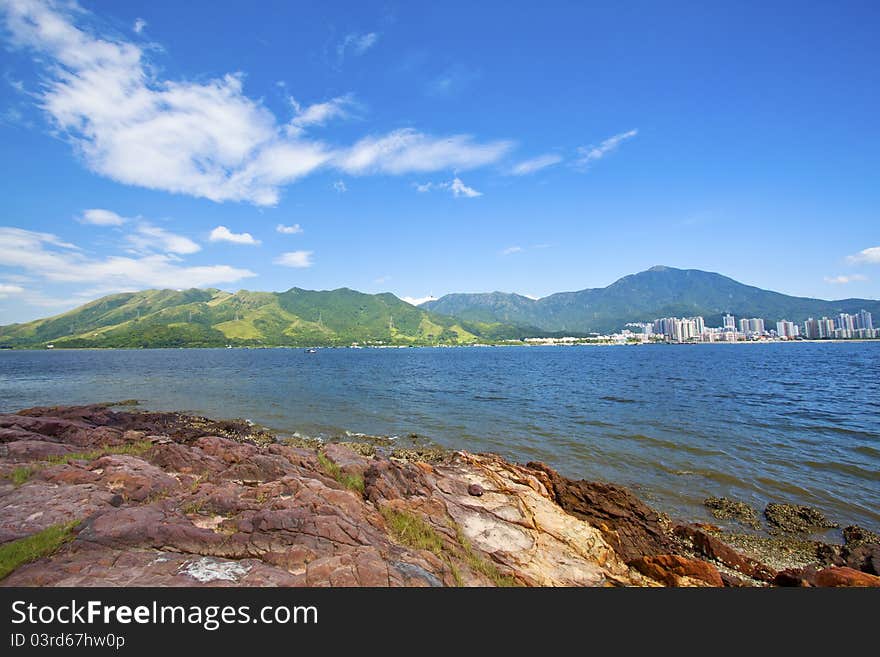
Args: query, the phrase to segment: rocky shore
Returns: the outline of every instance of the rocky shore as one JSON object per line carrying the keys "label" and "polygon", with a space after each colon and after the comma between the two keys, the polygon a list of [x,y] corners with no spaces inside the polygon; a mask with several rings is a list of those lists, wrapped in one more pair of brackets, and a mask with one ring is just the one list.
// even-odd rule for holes
{"label": "rocky shore", "polygon": [[[846,544],[834,545],[791,539],[726,534],[711,526],[674,522],[648,507],[625,489],[611,484],[569,480],[542,463],[512,464],[495,455],[420,449],[387,451],[364,442],[320,444],[281,438],[242,421],[219,421],[177,413],[142,412],[110,405],[30,409],[0,416],[0,586],[832,586],[879,586],[880,546],[877,536],[854,526],[845,530]],[[800,523],[823,520],[791,506],[772,510],[783,531],[802,531]],[[719,499],[712,508],[756,521],[748,511]]]}

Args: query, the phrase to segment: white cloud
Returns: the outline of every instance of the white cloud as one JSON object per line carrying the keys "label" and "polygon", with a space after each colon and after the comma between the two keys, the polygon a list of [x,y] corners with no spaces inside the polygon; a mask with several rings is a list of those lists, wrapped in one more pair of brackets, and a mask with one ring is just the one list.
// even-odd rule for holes
{"label": "white cloud", "polygon": [[401,129],[380,137],[365,137],[349,148],[337,152],[333,161],[333,165],[348,173],[358,175],[373,173],[401,174],[415,172],[424,172],[448,169],[467,170],[495,162],[511,148],[512,144],[507,141],[498,141],[482,144],[473,142],[472,136],[466,135],[434,138],[411,129]]}
{"label": "white cloud", "polygon": [[472,198],[482,196],[482,193],[464,184],[462,180],[456,176],[452,181],[436,183],[432,182],[421,184],[415,183],[415,189],[420,193],[425,193],[434,190],[449,190],[452,195],[457,198],[462,197]]}
{"label": "white cloud", "polygon": [[522,162],[513,167],[510,174],[518,176],[528,175],[556,164],[562,161],[562,156],[555,154],[546,154]]}
{"label": "white cloud", "polygon": [[346,118],[349,114],[347,109],[354,104],[351,94],[334,98],[328,101],[303,107],[293,98],[289,98],[296,114],[287,126],[287,134],[294,136],[303,133],[307,127],[316,126],[322,126],[332,119],[337,118]]}
{"label": "white cloud", "polygon": [[412,305],[417,306],[421,305],[429,301],[433,301],[437,299],[437,298],[431,295],[421,297],[413,297],[407,296],[401,297],[402,300]]}
{"label": "white cloud", "polygon": [[341,180],[339,180],[333,183],[333,188],[340,194],[348,192],[346,184]]}
{"label": "white cloud", "polygon": [[138,250],[145,251],[157,251],[178,254],[190,254],[200,251],[201,247],[193,241],[186,237],[172,233],[162,228],[143,221],[135,228],[135,232],[125,237],[127,241]]}
{"label": "white cloud", "polygon": [[598,160],[617,149],[622,142],[635,137],[638,133],[637,128],[626,132],[615,135],[602,141],[598,146],[578,147],[579,158],[577,164],[581,166],[586,166],[593,161]]}
{"label": "white cloud", "polygon": [[6,284],[0,283],[0,299],[3,299],[13,295],[17,295],[24,292],[24,288],[20,286],[11,284]]}
{"label": "white cloud", "polygon": [[529,299],[534,300],[538,300],[540,297],[534,295],[528,294],[524,294],[520,295],[523,296]]}
{"label": "white cloud", "polygon": [[[91,19],[87,11],[43,0],[4,2],[5,25],[15,46],[36,51],[35,59],[43,68],[44,77],[37,104],[92,171],[121,183],[199,197],[217,201],[245,201],[259,205],[276,205],[280,199],[281,188],[321,168],[336,168],[349,173],[397,174],[478,167],[495,161],[510,148],[510,142],[477,143],[469,136],[435,137],[409,129],[364,138],[349,147],[332,146],[304,136],[304,129],[343,115],[350,99],[345,96],[300,109],[290,123],[281,122],[259,101],[245,96],[241,72],[199,82],[162,79],[159,68],[147,61],[147,52],[134,43],[84,30],[77,25]],[[377,42],[377,33],[347,36],[341,51],[362,54]]]}
{"label": "white cloud", "polygon": [[471,198],[481,196],[482,193],[464,184],[460,178],[455,177],[449,188],[455,197],[464,197]]}
{"label": "white cloud", "polygon": [[236,281],[256,274],[246,269],[240,269],[225,265],[185,266],[179,264],[179,258],[165,254],[149,254],[138,257],[112,256],[102,258],[86,256],[79,248],[62,241],[52,234],[36,232],[13,227],[0,227],[0,266],[15,267],[48,281],[59,283],[86,283],[95,285],[96,294],[150,287],[174,288],[199,287]]}
{"label": "white cloud", "polygon": [[145,20],[141,18],[137,18],[134,23],[132,28],[135,33],[140,34],[143,30],[148,24]]}
{"label": "white cloud", "polygon": [[276,227],[276,232],[283,234],[298,234],[303,232],[303,230],[299,224],[295,224],[288,226],[279,223]]}
{"label": "white cloud", "polygon": [[847,256],[846,260],[851,264],[880,264],[880,246],[876,247],[867,248],[855,255]]}
{"label": "white cloud", "polygon": [[379,34],[374,32],[364,33],[365,34],[349,33],[337,46],[337,66],[341,67],[347,54],[351,53],[356,56],[360,56],[364,54],[378,42]]}
{"label": "white cloud", "polygon": [[307,268],[312,266],[312,251],[301,251],[285,252],[274,260],[274,263],[283,266],[295,268]]}
{"label": "white cloud", "polygon": [[832,284],[846,284],[852,282],[867,281],[868,279],[865,275],[859,274],[854,274],[850,275],[840,275],[832,277],[824,277],[824,282]]}
{"label": "white cloud", "polygon": [[225,226],[220,225],[213,229],[210,234],[209,239],[212,243],[221,241],[244,245],[259,245],[261,242],[253,237],[250,233],[233,233]]}
{"label": "white cloud", "polygon": [[103,226],[118,226],[124,224],[128,219],[117,214],[117,213],[104,209],[96,209],[85,209],[78,220],[82,223]]}
{"label": "white cloud", "polygon": [[509,255],[517,253],[524,251],[524,249],[520,246],[512,246],[502,250],[501,253],[503,255]]}

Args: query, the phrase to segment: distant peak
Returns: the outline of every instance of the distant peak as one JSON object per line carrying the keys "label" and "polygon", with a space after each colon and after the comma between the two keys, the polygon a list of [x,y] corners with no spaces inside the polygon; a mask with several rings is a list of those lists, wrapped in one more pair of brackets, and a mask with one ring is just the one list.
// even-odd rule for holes
{"label": "distant peak", "polygon": [[662,265],[655,265],[648,269],[647,271],[652,272],[662,272],[670,270],[672,268]]}

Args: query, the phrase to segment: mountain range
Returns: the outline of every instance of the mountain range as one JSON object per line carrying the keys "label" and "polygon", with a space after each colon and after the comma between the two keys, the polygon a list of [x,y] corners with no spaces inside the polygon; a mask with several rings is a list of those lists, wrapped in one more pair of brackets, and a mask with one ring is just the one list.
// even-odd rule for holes
{"label": "mountain range", "polygon": [[234,294],[216,289],[154,290],[110,295],[54,317],[0,327],[0,347],[32,347],[52,344],[57,347],[149,347],[276,346],[349,345],[356,342],[378,344],[466,344],[480,341],[519,337],[521,332],[518,328],[479,322],[465,322],[433,313],[404,302],[390,293],[371,295],[344,288],[331,291],[313,291],[294,288],[282,293],[241,291]]}
{"label": "mountain range", "polygon": [[877,300],[847,299],[832,301],[786,295],[743,284],[720,274],[698,270],[685,270],[662,266],[656,266],[642,272],[626,276],[606,287],[558,293],[535,300],[521,295],[498,292],[471,294],[450,294],[421,305],[427,310],[469,321],[506,323],[533,328],[544,332],[601,333],[619,330],[628,322],[647,322],[659,317],[678,316],[703,316],[707,326],[721,326],[723,314],[730,313],[737,317],[760,317],[771,325],[780,319],[801,322],[810,317],[835,316],[840,313],[856,313],[865,308],[876,315],[880,312],[880,304]]}
{"label": "mountain range", "polygon": [[559,293],[536,300],[513,293],[450,294],[416,307],[389,293],[367,294],[346,288],[316,292],[293,287],[285,292],[222,291],[217,289],[151,290],[106,296],[58,316],[0,327],[0,346],[17,348],[38,347],[136,347],[293,346],[371,344],[422,345],[439,344],[458,345],[546,335],[604,333],[622,329],[626,323],[647,321],[666,316],[703,316],[708,326],[719,326],[725,312],[740,317],[760,317],[770,324],[780,319],[801,322],[809,317],[834,316],[842,312],[856,313],[865,308],[880,318],[880,301],[863,299],[824,300],[790,296],[746,285],[716,273],[659,266],[622,278],[607,287]]}

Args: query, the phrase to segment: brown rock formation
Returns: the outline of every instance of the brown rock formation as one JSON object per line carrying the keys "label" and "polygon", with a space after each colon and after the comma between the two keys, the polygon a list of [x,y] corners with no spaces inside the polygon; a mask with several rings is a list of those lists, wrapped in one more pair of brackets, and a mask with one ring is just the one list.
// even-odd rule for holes
{"label": "brown rock formation", "polygon": [[663,554],[673,550],[671,541],[661,525],[660,516],[623,487],[603,483],[571,480],[561,476],[545,464],[532,462],[527,466],[544,474],[557,503],[569,513],[590,523],[601,530],[606,539],[624,559],[633,559],[644,555]]}
{"label": "brown rock formation", "polygon": [[[566,479],[544,464],[515,465],[493,455],[432,453],[429,463],[412,454],[383,458],[336,443],[316,449],[286,445],[244,422],[222,422],[175,413],[130,412],[101,406],[32,409],[0,417],[0,543],[22,538],[52,526],[79,520],[74,538],[55,553],[19,567],[0,584],[30,586],[452,586],[456,585],[611,586],[739,586],[751,583],[702,559],[711,559],[749,578],[772,579],[773,573],[696,527],[679,527],[677,541],[666,532],[660,516],[620,486]],[[837,569],[823,575],[828,581],[855,581],[853,574]],[[871,558],[872,545],[854,546]]]}

